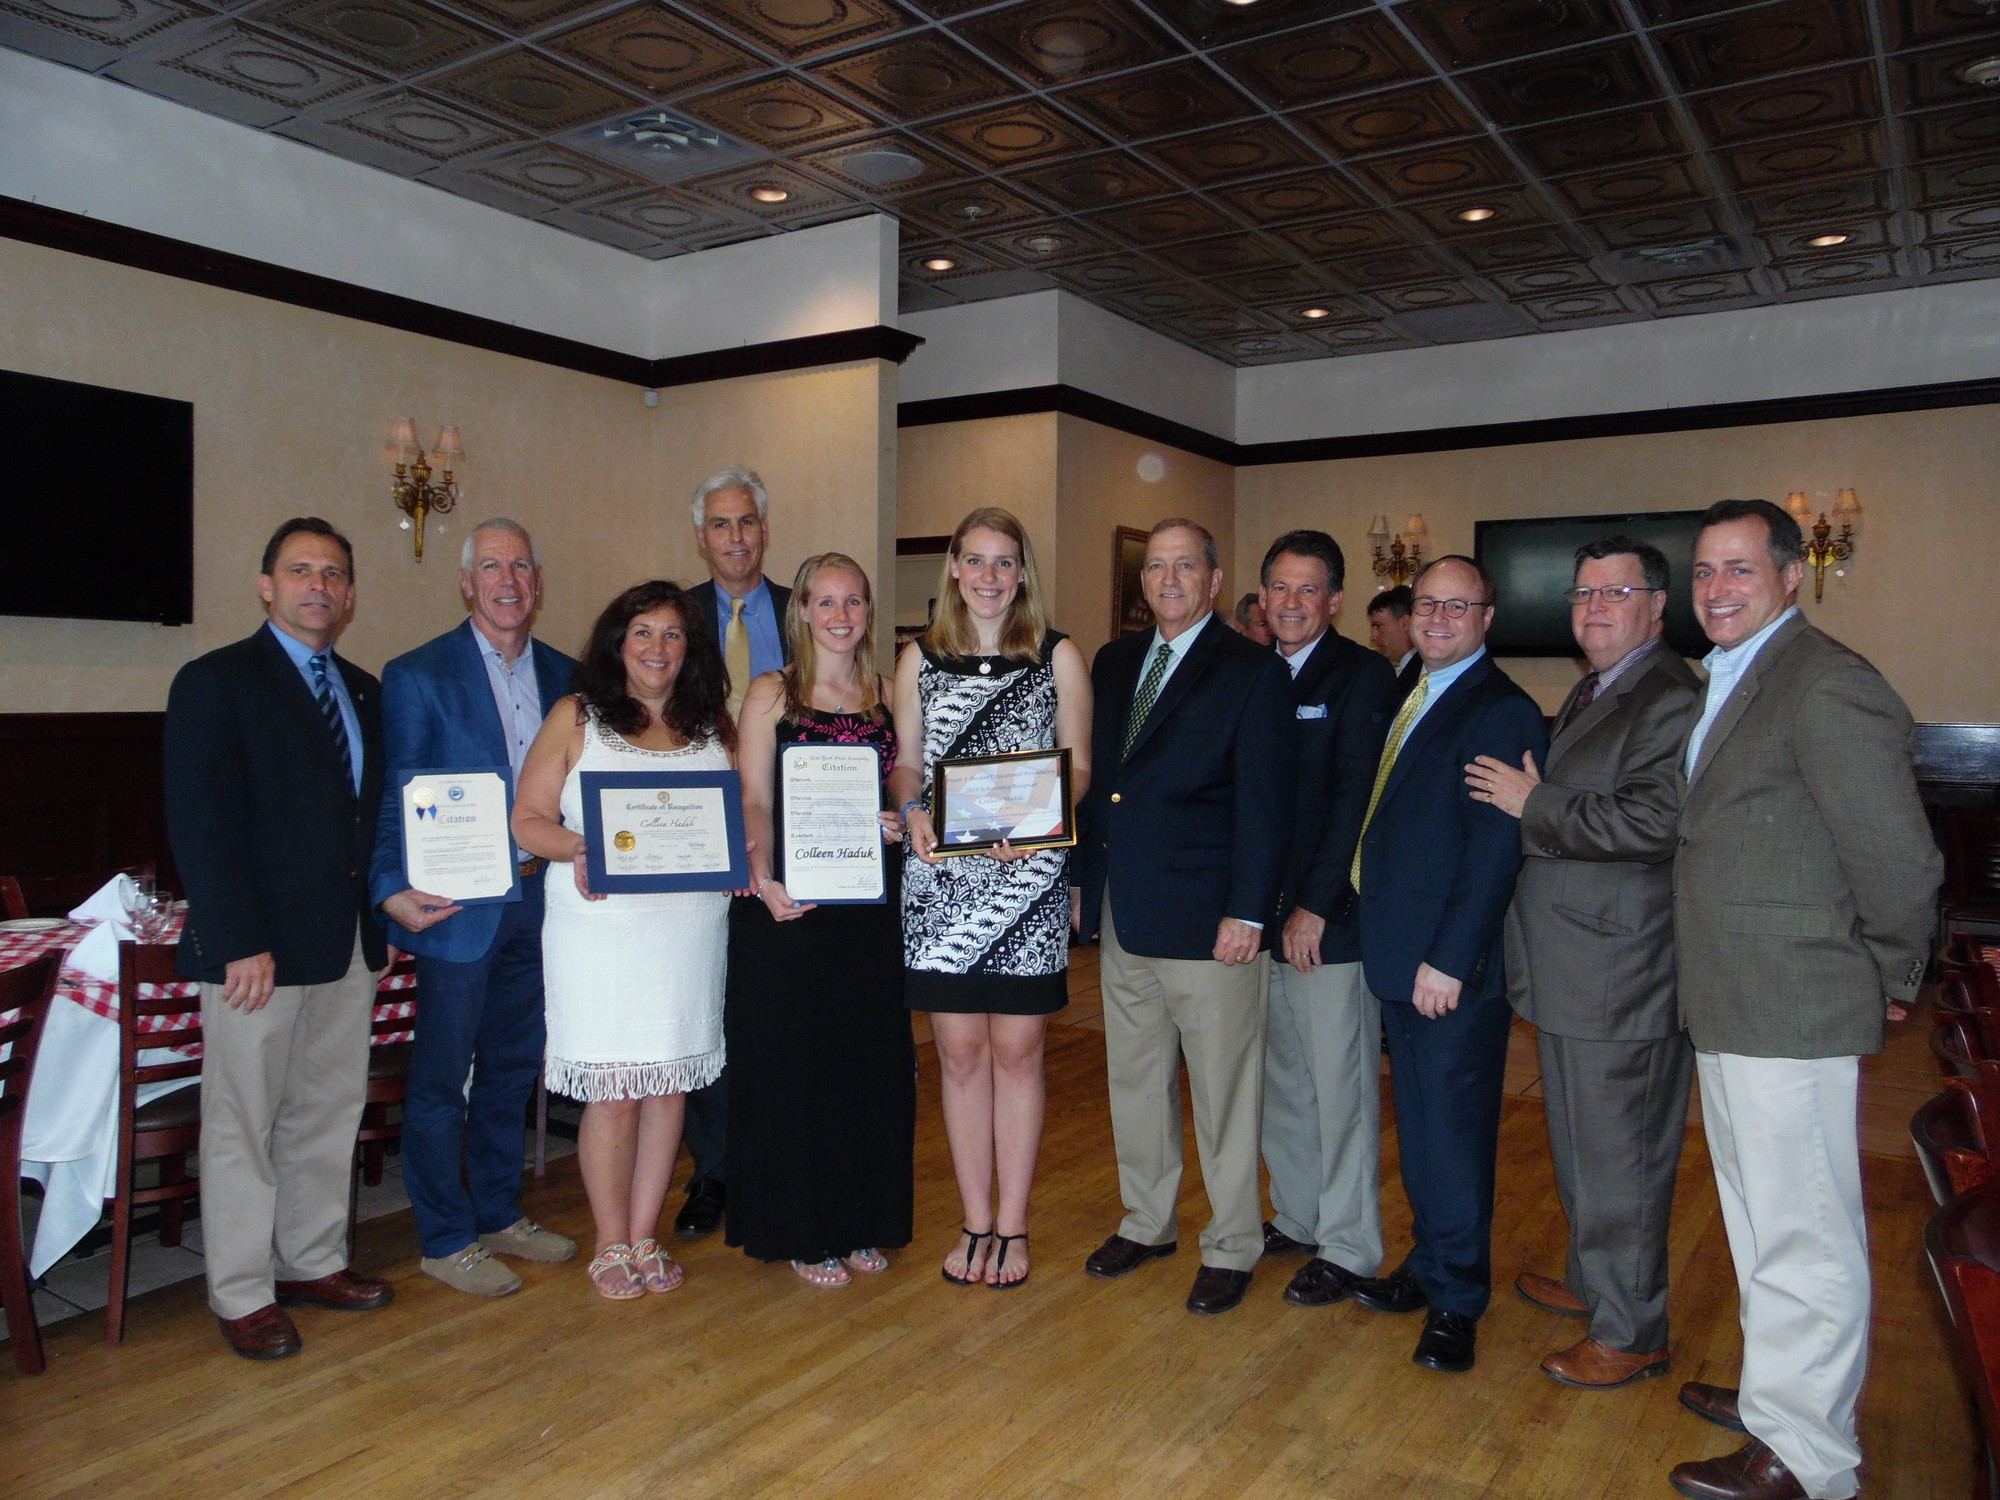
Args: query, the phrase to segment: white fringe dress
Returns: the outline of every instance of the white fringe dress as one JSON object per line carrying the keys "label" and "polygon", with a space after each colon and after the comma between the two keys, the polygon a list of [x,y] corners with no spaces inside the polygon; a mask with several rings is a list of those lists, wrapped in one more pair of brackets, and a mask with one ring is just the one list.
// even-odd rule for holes
{"label": "white fringe dress", "polygon": [[[569,868],[559,865],[547,872],[543,946],[547,1019],[546,1083],[550,1090],[586,1102],[691,1092],[715,1081],[724,1067],[723,1014],[730,896],[725,892],[614,894],[601,901],[585,901]],[[698,741],[679,751],[661,752],[634,747],[592,715],[585,727],[584,750],[561,790],[560,809],[565,827],[583,829],[580,772],[728,769],[728,753],[717,741]]]}

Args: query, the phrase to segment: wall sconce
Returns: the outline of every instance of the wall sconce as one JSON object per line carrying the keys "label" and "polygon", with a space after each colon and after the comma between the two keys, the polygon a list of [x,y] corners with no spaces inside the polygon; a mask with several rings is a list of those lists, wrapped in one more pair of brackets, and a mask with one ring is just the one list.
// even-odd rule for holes
{"label": "wall sconce", "polygon": [[1368,538],[1373,552],[1373,570],[1376,576],[1395,586],[1403,585],[1413,578],[1423,565],[1423,550],[1430,540],[1422,514],[1414,513],[1408,517],[1403,531],[1391,538],[1386,517],[1380,514],[1373,520]]}
{"label": "wall sconce", "polygon": [[[1852,487],[1837,490],[1833,511],[1841,526],[1839,537],[1832,536],[1832,526],[1823,512],[1812,522],[1813,508],[1804,491],[1795,491],[1788,494],[1784,507],[1808,533],[1805,543],[1805,559],[1813,569],[1815,580],[1814,603],[1822,602],[1826,569],[1835,562],[1844,563],[1852,557],[1856,542],[1852,527],[1862,516],[1862,507]],[[1845,577],[1845,568],[1835,569],[1835,577]]]}
{"label": "wall sconce", "polygon": [[[400,418],[393,421],[388,446],[398,454],[391,485],[392,500],[404,516],[399,528],[414,531],[415,560],[423,560],[426,520],[430,514],[450,513],[463,495],[453,476],[454,464],[466,457],[456,425],[443,426],[428,458],[417,437],[413,418]],[[434,484],[433,471],[441,476]]]}

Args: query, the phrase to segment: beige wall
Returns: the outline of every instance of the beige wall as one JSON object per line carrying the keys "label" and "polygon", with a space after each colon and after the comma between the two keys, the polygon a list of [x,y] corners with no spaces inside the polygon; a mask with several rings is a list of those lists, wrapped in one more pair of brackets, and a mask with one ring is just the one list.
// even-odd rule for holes
{"label": "beige wall", "polygon": [[[998,506],[1018,516],[1028,533],[1046,589],[1055,590],[1053,567],[1057,554],[1057,417],[1051,413],[927,425],[902,430],[898,452],[898,534],[909,538],[950,535],[967,513],[982,506]],[[936,593],[936,564],[913,561],[905,566],[912,585],[928,571],[923,595],[907,601],[910,608],[902,623],[921,624],[924,603]]]}
{"label": "beige wall", "polygon": [[[341,650],[369,669],[461,620],[454,565],[466,525],[491,514],[509,514],[533,530],[545,562],[547,601],[537,631],[554,644],[573,650],[595,612],[620,587],[649,576],[700,577],[687,500],[698,479],[729,462],[760,470],[774,495],[770,573],[784,581],[808,552],[835,547],[878,562],[894,544],[894,367],[875,362],[667,389],[653,410],[631,386],[15,242],[0,242],[0,358],[10,369],[192,401],[195,406],[195,623],[190,627],[0,617],[0,712],[158,709],[174,670],[191,656],[248,633],[262,618],[254,590],[257,559],[270,529],[288,514],[319,513],[342,528],[357,547],[358,605]],[[387,495],[390,459],[382,447],[391,418],[414,414],[428,438],[440,422],[457,422],[469,454],[464,505],[435,532],[420,568]],[[80,520],[77,545],[116,545]]]}
{"label": "beige wall", "polygon": [[[2000,548],[2000,508],[1995,495],[1995,454],[2000,452],[2000,409],[1989,406],[1697,432],[1560,442],[1458,452],[1255,467],[1237,471],[1236,536],[1240,554],[1251,557],[1286,528],[1315,525],[1334,533],[1349,559],[1349,598],[1338,623],[1345,634],[1366,640],[1365,605],[1376,585],[1368,570],[1367,526],[1377,512],[1399,525],[1412,510],[1424,514],[1436,552],[1471,552],[1475,520],[1698,508],[1728,496],[1763,496],[1778,502],[1792,489],[1804,489],[1825,510],[1836,488],[1854,486],[1867,510],[1860,548],[1845,578],[1827,577],[1824,604],[1812,604],[1810,574],[1802,603],[1809,618],[1877,663],[1920,720],[1992,722],[2000,716],[2000,593],[1991,585],[1991,560]],[[1556,706],[1576,676],[1568,661],[1524,660],[1504,664],[1548,709]]]}

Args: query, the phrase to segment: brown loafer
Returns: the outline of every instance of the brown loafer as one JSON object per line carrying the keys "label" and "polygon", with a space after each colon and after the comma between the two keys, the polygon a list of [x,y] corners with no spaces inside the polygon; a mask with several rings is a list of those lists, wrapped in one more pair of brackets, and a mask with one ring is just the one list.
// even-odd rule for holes
{"label": "brown loafer", "polygon": [[1747,1432],[1739,1414],[1737,1389],[1696,1382],[1687,1382],[1680,1388],[1679,1401],[1686,1409],[1716,1425],[1739,1432]]}
{"label": "brown loafer", "polygon": [[1204,1266],[1198,1272],[1185,1305],[1190,1313],[1212,1315],[1227,1312],[1241,1303],[1253,1279],[1251,1272]]}
{"label": "brown loafer", "polygon": [[255,1360],[274,1360],[298,1353],[302,1347],[302,1341],[294,1323],[287,1313],[274,1303],[238,1319],[217,1319],[221,1331],[233,1352],[243,1358]]}
{"label": "brown loafer", "polygon": [[387,1281],[362,1276],[345,1269],[311,1281],[278,1281],[275,1285],[277,1302],[280,1307],[312,1306],[344,1311],[363,1311],[381,1308],[393,1299],[393,1289]]}
{"label": "brown loafer", "polygon": [[1517,1278],[1515,1285],[1517,1292],[1523,1299],[1544,1310],[1566,1316],[1588,1316],[1590,1309],[1587,1303],[1573,1293],[1564,1282],[1532,1272],[1523,1272]]}
{"label": "brown loafer", "polygon": [[1806,1490],[1783,1463],[1763,1442],[1754,1438],[1735,1452],[1711,1459],[1677,1465],[1668,1476],[1674,1489],[1693,1500],[1805,1500]]}
{"label": "brown loafer", "polygon": [[1669,1356],[1666,1349],[1645,1353],[1627,1353],[1611,1349],[1593,1338],[1586,1338],[1569,1348],[1550,1353],[1540,1361],[1540,1368],[1558,1382],[1581,1389],[1602,1390],[1617,1388],[1641,1379],[1661,1376],[1667,1372]]}
{"label": "brown loafer", "polygon": [[1087,1258],[1085,1269],[1090,1276],[1109,1279],[1126,1275],[1149,1260],[1175,1254],[1178,1242],[1168,1242],[1162,1245],[1145,1245],[1114,1233]]}

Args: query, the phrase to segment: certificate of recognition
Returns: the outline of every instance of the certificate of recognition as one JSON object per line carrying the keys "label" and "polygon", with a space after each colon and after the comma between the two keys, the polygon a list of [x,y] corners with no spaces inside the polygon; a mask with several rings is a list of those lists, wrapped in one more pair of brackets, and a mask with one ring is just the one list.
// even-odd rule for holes
{"label": "certificate of recognition", "polygon": [[739,775],[733,770],[678,772],[581,772],[580,777],[589,882],[594,894],[734,891],[749,886],[749,874]]}
{"label": "certificate of recognition", "polygon": [[504,767],[420,770],[404,774],[400,783],[405,877],[410,888],[448,898],[459,906],[520,900],[518,857],[510,834],[511,774]]}
{"label": "certificate of recognition", "polygon": [[779,871],[789,896],[798,903],[835,904],[883,903],[886,899],[883,840],[878,815],[881,806],[880,753],[871,745],[793,743],[782,747],[779,762],[779,800],[782,830]]}
{"label": "certificate of recognition", "polygon": [[940,842],[936,851],[939,856],[983,851],[1006,841],[1014,848],[1029,850],[1075,846],[1077,839],[1070,752],[1061,748],[938,761],[935,771],[932,818]]}

